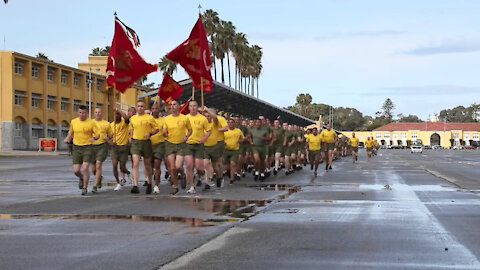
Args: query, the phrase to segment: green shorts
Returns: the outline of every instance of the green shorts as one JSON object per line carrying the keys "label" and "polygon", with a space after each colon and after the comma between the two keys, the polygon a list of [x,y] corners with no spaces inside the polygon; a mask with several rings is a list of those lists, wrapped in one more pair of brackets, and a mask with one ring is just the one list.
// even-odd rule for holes
{"label": "green shorts", "polygon": [[204,155],[204,159],[208,159],[212,161],[212,162],[216,162],[220,157],[222,157],[221,149],[221,145],[218,143],[212,146],[205,146]]}
{"label": "green shorts", "polygon": [[204,145],[202,144],[186,144],[186,146],[183,152],[183,156],[192,155],[194,158],[199,159],[204,159]]}
{"label": "green shorts", "polygon": [[80,146],[74,145],[73,144],[72,155],[72,162],[73,164],[77,164],[90,163],[92,153],[91,149],[91,145]]}
{"label": "green shorts", "polygon": [[335,148],[335,144],[333,143],[325,143],[324,146],[326,147],[323,147],[323,150],[326,151],[334,150]]}
{"label": "green shorts", "polygon": [[106,143],[101,143],[103,144],[96,145],[92,145],[91,150],[91,155],[90,162],[94,165],[97,161],[104,162],[107,157],[108,153],[108,144]]}
{"label": "green shorts", "polygon": [[358,151],[358,146],[350,146],[350,150],[353,152],[357,153]]}
{"label": "green shorts", "polygon": [[245,155],[247,153],[248,149],[248,147],[249,145],[245,143],[240,143],[240,146],[239,151],[241,155]]}
{"label": "green shorts", "polygon": [[152,145],[150,140],[133,140],[132,143],[131,147],[131,151],[132,155],[137,155],[141,156],[145,158],[151,158],[153,154],[152,149]]}
{"label": "green shorts", "polygon": [[371,152],[372,151],[372,147],[366,147],[366,151],[369,152]]}
{"label": "green shorts", "polygon": [[282,157],[284,154],[284,147],[281,145],[274,145],[272,146],[273,148],[273,152],[274,154],[279,153],[280,153]]}
{"label": "green shorts", "polygon": [[261,146],[257,146],[253,145],[252,148],[253,155],[254,154],[258,154],[260,158],[264,158],[267,157],[268,148],[269,147],[265,145]]}
{"label": "green shorts", "polygon": [[158,143],[160,144],[154,145],[152,146],[153,156],[154,159],[158,159],[159,160],[164,159],[165,155],[165,143],[163,142]]}
{"label": "green shorts", "polygon": [[308,153],[310,161],[311,162],[317,159],[321,159],[321,150],[309,150]]}
{"label": "green shorts", "polygon": [[238,162],[239,150],[225,150],[225,153],[223,155],[225,165],[230,163],[230,161]]}
{"label": "green shorts", "polygon": [[217,144],[218,150],[222,157],[225,151],[225,143],[222,139],[222,141],[218,141]]}
{"label": "green shorts", "polygon": [[119,162],[124,163],[128,160],[128,156],[130,152],[129,145],[127,144],[125,145],[117,145],[112,147],[111,154],[111,159],[121,161]]}
{"label": "green shorts", "polygon": [[172,154],[183,156],[186,154],[184,154],[186,147],[187,149],[187,145],[188,144],[184,143],[175,144],[168,141],[166,141],[164,142],[165,148],[165,155],[168,156]]}

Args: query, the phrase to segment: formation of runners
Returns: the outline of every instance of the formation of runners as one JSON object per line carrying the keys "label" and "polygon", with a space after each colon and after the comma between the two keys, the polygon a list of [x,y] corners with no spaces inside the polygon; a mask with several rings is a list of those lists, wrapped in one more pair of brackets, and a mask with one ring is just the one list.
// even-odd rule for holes
{"label": "formation of runners", "polygon": [[[103,119],[101,109],[95,109],[93,120],[89,118],[86,106],[79,106],[78,117],[71,121],[69,133],[64,142],[73,141],[72,157],[74,174],[79,178],[78,187],[86,196],[90,173],[90,164],[95,178],[91,192],[96,193],[102,186],[102,166],[107,157],[110,148],[114,176],[117,183],[114,191],[122,190],[128,179],[132,185],[131,193],[139,193],[140,164],[143,163],[145,179],[145,194],[160,193],[161,167],[165,168],[164,177],[171,185],[170,195],[179,194],[180,188],[185,189],[187,194],[195,194],[198,190],[207,191],[214,187],[220,188],[225,185],[225,178],[231,186],[251,172],[255,181],[265,181],[268,177],[282,173],[289,175],[310,164],[310,168],[316,178],[320,164],[325,163],[325,171],[332,170],[334,160],[352,154],[352,162],[356,162],[360,141],[353,132],[350,138],[336,132],[328,124],[322,131],[315,127],[306,130],[302,127],[281,122],[277,119],[272,122],[263,116],[253,120],[234,117],[226,119],[218,114],[214,108],[200,108],[196,100],[189,103],[189,115],[180,114],[180,104],[176,101],[171,101],[167,114],[162,114],[159,104],[154,103],[148,112],[144,101],[138,101],[135,108],[130,108],[126,114],[115,108],[114,121],[110,123]],[[365,143],[369,160],[375,154],[378,147],[377,141],[369,137]],[[131,172],[126,168],[131,155],[132,167]]]}

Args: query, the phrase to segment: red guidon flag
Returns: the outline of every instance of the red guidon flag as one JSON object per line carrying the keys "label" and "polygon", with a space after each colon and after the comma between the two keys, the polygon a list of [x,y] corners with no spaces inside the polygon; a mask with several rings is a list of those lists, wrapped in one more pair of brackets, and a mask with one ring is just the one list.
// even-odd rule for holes
{"label": "red guidon flag", "polygon": [[[123,93],[136,81],[141,78],[141,77],[157,70],[157,65],[153,65],[145,62],[135,49],[132,43],[132,39],[137,47],[139,44],[139,39],[135,32],[124,24],[115,16],[115,31],[109,53],[107,65],[107,83],[109,87],[114,87],[119,91]],[[127,36],[126,32],[122,25],[127,29],[128,33],[131,37]]]}
{"label": "red guidon flag", "polygon": [[210,71],[211,63],[210,52],[207,40],[206,33],[202,20],[200,13],[199,17],[190,34],[189,38],[182,43],[177,47],[165,56],[172,61],[180,64],[185,70],[193,81],[193,86],[198,89],[202,89],[207,92],[212,91],[212,79]]}
{"label": "red guidon flag", "polygon": [[189,110],[189,103],[191,99],[188,100],[183,104],[180,106],[179,111],[180,113],[186,115],[187,113],[188,115],[190,111]]}
{"label": "red guidon flag", "polygon": [[181,95],[183,91],[183,87],[174,80],[168,73],[164,73],[164,76],[161,84],[158,91],[158,96],[168,105],[169,105],[171,101],[176,99]]}

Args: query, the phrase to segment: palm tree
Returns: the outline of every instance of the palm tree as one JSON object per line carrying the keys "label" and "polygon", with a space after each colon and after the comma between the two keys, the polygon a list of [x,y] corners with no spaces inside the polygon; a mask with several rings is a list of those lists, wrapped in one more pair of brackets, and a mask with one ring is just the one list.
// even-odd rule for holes
{"label": "palm tree", "polygon": [[[215,47],[214,40],[214,36],[217,31],[217,27],[220,23],[220,20],[217,12],[211,9],[208,9],[204,12],[202,17],[207,36],[210,38],[210,50],[213,55],[214,47]],[[216,68],[215,57],[212,62],[213,62],[214,68],[214,77],[216,81],[217,79]]]}
{"label": "palm tree", "polygon": [[253,81],[256,80],[257,82],[257,99],[259,95],[258,84],[258,79],[261,73],[263,67],[261,63],[261,61],[263,54],[262,49],[261,47],[257,45],[253,45],[252,48],[253,59],[252,60],[252,65],[253,69],[251,73],[252,79],[253,77],[252,84],[252,93],[254,96],[254,86]]}
{"label": "palm tree", "polygon": [[36,56],[36,58],[44,60],[50,60],[49,58],[45,53],[39,52]]}
{"label": "palm tree", "polygon": [[246,36],[244,33],[238,32],[240,33],[235,33],[235,35],[233,39],[233,45],[231,49],[233,56],[235,60],[235,88],[241,90],[240,70],[242,65],[241,62],[244,57],[248,43]]}
{"label": "palm tree", "polygon": [[230,61],[230,50],[231,52],[234,45],[235,32],[236,28],[235,27],[231,21],[221,21],[222,27],[221,26],[222,36],[222,43],[225,47],[226,51],[227,63],[228,71],[229,83],[230,88],[231,86],[231,82]]}
{"label": "palm tree", "polygon": [[161,58],[159,63],[158,64],[160,70],[164,73],[166,73],[170,75],[170,76],[175,72],[177,68],[177,64],[174,62],[168,59],[165,56]]}

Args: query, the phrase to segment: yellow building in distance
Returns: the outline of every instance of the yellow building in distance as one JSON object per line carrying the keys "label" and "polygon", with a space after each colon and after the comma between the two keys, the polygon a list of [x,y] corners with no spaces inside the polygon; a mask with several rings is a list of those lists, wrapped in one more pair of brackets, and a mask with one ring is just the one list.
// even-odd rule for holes
{"label": "yellow building in distance", "polygon": [[480,142],[479,136],[480,132],[480,123],[438,122],[407,123],[397,122],[387,124],[372,131],[341,131],[346,137],[351,137],[354,132],[361,142],[365,142],[368,137],[373,137],[379,144],[385,146],[409,146],[414,141],[420,140],[425,145],[435,146],[438,145],[445,148],[449,148],[453,146],[479,144]]}
{"label": "yellow building in distance", "polygon": [[124,93],[117,92],[115,102],[113,89],[107,88],[105,72],[107,63],[107,56],[89,56],[89,63],[79,63],[77,68],[72,67],[11,51],[0,51],[0,151],[17,150],[38,150],[38,138],[57,138],[58,148],[63,149],[68,147],[62,142],[68,132],[70,120],[77,117],[76,111],[80,105],[88,106],[89,96],[91,101],[92,118],[94,108],[101,108],[104,118],[112,122],[114,105],[126,111],[130,106],[134,106],[139,95],[151,90],[143,86],[135,85]]}

